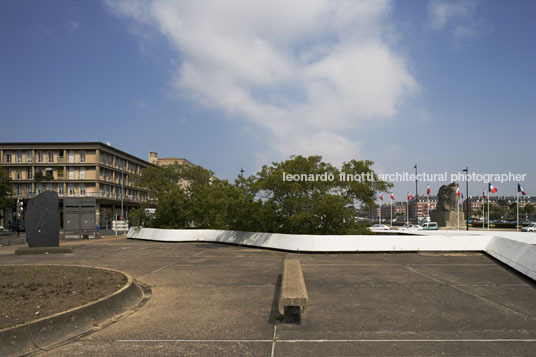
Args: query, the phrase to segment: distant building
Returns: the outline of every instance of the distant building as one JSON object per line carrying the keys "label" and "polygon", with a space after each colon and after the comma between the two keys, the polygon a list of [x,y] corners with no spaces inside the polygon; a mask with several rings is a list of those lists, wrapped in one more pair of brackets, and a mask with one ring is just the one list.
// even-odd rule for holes
{"label": "distant building", "polygon": [[[150,163],[104,143],[94,142],[22,142],[18,143],[0,143],[0,168],[7,170],[12,182],[12,198],[22,198],[25,207],[27,200],[46,190],[50,190],[56,192],[62,201],[64,197],[95,197],[97,204],[96,210],[97,220],[101,227],[109,227],[112,220],[121,215],[121,202],[123,202],[123,212],[126,218],[129,211],[147,200],[147,191],[138,186],[138,179],[145,168],[151,166]],[[7,210],[0,221],[0,225],[5,225],[13,219],[13,211]]]}
{"label": "distant building", "polygon": [[185,165],[190,167],[194,167],[196,165],[184,158],[172,158],[174,157],[163,158],[159,159],[157,153],[155,152],[150,152],[149,155],[149,163],[150,163],[156,166],[161,167],[177,164],[180,165]]}

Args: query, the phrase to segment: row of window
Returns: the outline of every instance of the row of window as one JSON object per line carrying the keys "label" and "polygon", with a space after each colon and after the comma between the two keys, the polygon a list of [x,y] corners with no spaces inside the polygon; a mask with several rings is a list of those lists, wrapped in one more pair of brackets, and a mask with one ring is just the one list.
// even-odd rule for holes
{"label": "row of window", "polygon": [[[32,167],[28,167],[24,170],[19,169],[15,170],[15,180],[23,180],[21,179],[32,180],[33,178],[33,172]],[[83,167],[79,167],[76,171],[78,171],[78,179],[82,180],[86,179],[86,169]],[[48,176],[52,177],[52,170],[36,170],[36,175],[40,174],[44,176]],[[68,179],[71,180],[77,179],[75,178],[75,168],[71,167],[68,170]],[[58,178],[63,177],[63,169],[58,169],[57,174]],[[23,177],[23,173],[25,173],[25,177]]]}
{"label": "row of window", "polygon": [[100,157],[100,162],[105,165],[115,167],[133,173],[140,173],[140,165],[130,161],[120,158],[108,153],[101,152]]}
{"label": "row of window", "polygon": [[[35,193],[39,194],[47,190],[57,192],[59,196],[64,196],[64,189],[63,185],[49,184],[35,184]],[[85,184],[79,184],[75,186],[74,184],[67,184],[67,195],[72,196],[78,195],[82,196],[86,195],[86,188]],[[21,185],[23,184],[14,184],[14,194],[17,196],[24,196],[22,195],[32,196],[34,192],[32,190],[32,184]]]}
{"label": "row of window", "polygon": [[[23,163],[23,156],[26,163],[33,163],[34,156],[32,151],[16,151],[13,153],[10,151],[4,151],[4,163]],[[63,162],[65,158],[65,150],[53,151],[40,151],[35,151],[35,161],[38,163],[54,163],[54,154],[57,153],[58,162]],[[78,163],[86,163],[86,152],[83,150],[76,152],[73,150],[68,150],[68,163],[75,163],[76,155],[78,158]]]}

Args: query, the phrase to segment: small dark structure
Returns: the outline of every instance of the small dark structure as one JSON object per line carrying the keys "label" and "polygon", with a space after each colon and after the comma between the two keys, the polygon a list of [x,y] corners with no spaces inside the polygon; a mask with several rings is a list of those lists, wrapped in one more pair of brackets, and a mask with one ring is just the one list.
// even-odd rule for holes
{"label": "small dark structure", "polygon": [[64,234],[64,237],[79,238],[83,238],[96,237],[96,198],[92,197],[69,198],[65,197],[63,201]]}
{"label": "small dark structure", "polygon": [[57,193],[50,191],[46,191],[31,199],[28,203],[25,219],[26,239],[29,247],[59,247],[59,242],[60,223],[59,200]]}

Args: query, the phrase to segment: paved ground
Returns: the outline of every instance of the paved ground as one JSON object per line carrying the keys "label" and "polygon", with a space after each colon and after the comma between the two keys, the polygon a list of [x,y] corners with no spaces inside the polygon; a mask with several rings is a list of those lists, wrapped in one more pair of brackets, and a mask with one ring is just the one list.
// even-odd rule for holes
{"label": "paved ground", "polygon": [[[47,356],[104,355],[132,356],[141,355],[239,355],[266,356],[337,355],[457,355],[518,355],[533,356],[536,349],[536,286],[487,256],[480,254],[297,254],[207,243],[163,243],[129,240],[122,238],[102,239],[65,243],[73,248],[73,253],[42,256],[14,256],[16,246],[0,247],[0,264],[57,263],[108,267],[124,271],[152,288],[152,297],[139,311],[95,333],[43,354]],[[300,258],[311,303],[311,311],[299,321],[281,321],[277,311],[277,302],[282,258],[287,255]]]}

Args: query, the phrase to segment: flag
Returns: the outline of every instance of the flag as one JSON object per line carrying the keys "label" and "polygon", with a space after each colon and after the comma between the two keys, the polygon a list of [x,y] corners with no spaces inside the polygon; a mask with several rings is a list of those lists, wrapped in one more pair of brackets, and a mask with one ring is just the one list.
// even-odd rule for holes
{"label": "flag", "polygon": [[430,196],[431,190],[431,189],[429,185],[427,187],[427,192],[426,190],[428,196],[429,194]]}
{"label": "flag", "polygon": [[485,191],[483,191],[483,198],[486,199],[489,197],[485,194]]}
{"label": "flag", "polygon": [[395,198],[395,197],[393,193],[390,194],[391,200],[393,200],[394,202]]}
{"label": "flag", "polygon": [[463,193],[461,193],[461,200],[463,204],[464,198]]}
{"label": "flag", "polygon": [[383,194],[380,194],[380,200],[383,201]]}
{"label": "flag", "polygon": [[411,200],[412,196],[412,195],[408,193],[407,196],[408,201]]}
{"label": "flag", "polygon": [[458,184],[456,190],[456,194],[459,198],[461,193],[459,187],[459,186]]}
{"label": "flag", "polygon": [[488,192],[495,193],[497,192],[497,188],[490,183],[489,182],[488,191]]}
{"label": "flag", "polygon": [[521,193],[523,197],[524,195],[525,197],[526,193],[523,189],[519,183],[518,184],[518,193]]}

